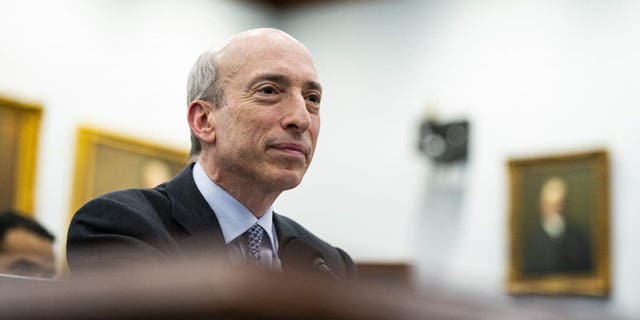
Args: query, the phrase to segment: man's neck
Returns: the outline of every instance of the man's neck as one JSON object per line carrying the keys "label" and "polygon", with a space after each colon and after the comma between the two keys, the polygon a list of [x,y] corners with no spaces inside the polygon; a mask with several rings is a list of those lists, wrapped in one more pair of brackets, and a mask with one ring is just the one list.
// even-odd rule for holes
{"label": "man's neck", "polygon": [[204,163],[200,162],[201,166],[207,175],[211,180],[248,209],[256,218],[260,218],[265,212],[274,202],[281,192],[270,192],[262,188],[261,184],[254,181],[245,181],[244,179],[237,177],[222,177],[209,169]]}

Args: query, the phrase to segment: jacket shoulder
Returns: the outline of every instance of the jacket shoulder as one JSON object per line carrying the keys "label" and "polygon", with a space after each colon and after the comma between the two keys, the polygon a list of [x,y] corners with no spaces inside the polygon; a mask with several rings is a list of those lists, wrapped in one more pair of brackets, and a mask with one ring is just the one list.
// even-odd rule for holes
{"label": "jacket shoulder", "polygon": [[93,267],[98,267],[110,261],[147,260],[159,260],[171,251],[173,240],[167,228],[166,220],[170,219],[171,203],[160,187],[155,189],[129,189],[105,194],[86,203],[75,213],[70,223],[67,238],[67,259],[72,270]]}
{"label": "jacket shoulder", "polygon": [[104,223],[113,222],[122,225],[128,220],[139,220],[151,224],[156,224],[161,223],[161,216],[170,213],[171,206],[171,202],[161,189],[127,189],[113,192],[102,195],[84,204],[74,215],[72,222],[91,221],[97,223]]}

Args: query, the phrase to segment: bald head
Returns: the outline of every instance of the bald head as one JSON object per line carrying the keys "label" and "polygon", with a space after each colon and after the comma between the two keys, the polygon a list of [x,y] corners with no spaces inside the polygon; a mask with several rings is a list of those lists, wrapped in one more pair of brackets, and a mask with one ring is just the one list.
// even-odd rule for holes
{"label": "bald head", "polygon": [[281,49],[296,48],[304,51],[311,57],[309,50],[301,43],[290,35],[283,31],[271,28],[260,28],[246,31],[238,34],[223,42],[218,48],[213,51],[217,59],[219,60],[226,56],[228,57],[239,56],[247,56],[256,51],[264,50],[268,48]]}
{"label": "bald head", "polygon": [[[225,86],[234,75],[238,72],[240,67],[258,57],[269,55],[286,59],[301,59],[315,70],[310,51],[299,41],[283,31],[271,28],[259,28],[245,31],[233,36],[212,49],[207,51],[200,56],[192,68],[189,75],[187,93],[187,106],[195,100],[201,100],[209,102],[218,107],[223,107]],[[191,161],[195,161],[202,148],[201,143],[192,131],[190,157]]]}

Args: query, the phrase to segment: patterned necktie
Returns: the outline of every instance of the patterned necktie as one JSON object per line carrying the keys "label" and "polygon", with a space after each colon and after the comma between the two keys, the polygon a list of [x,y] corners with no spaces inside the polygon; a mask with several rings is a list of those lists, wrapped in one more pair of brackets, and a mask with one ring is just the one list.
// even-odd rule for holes
{"label": "patterned necktie", "polygon": [[262,227],[256,223],[247,231],[248,237],[248,246],[249,260],[254,262],[260,264],[261,257],[260,255],[262,240],[264,232]]}

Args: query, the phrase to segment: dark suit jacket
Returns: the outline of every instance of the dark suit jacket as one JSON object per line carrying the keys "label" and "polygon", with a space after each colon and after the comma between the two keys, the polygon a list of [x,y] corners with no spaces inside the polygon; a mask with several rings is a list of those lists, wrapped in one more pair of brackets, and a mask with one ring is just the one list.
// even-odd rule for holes
{"label": "dark suit jacket", "polygon": [[542,275],[561,272],[584,272],[591,271],[593,267],[592,250],[589,238],[580,230],[570,223],[568,223],[565,232],[557,239],[552,239],[543,229],[540,224],[537,224],[534,229],[527,234],[525,238],[523,257],[523,270],[526,275]]}
{"label": "dark suit jacket", "polygon": [[[67,261],[72,272],[110,266],[146,265],[150,263],[161,263],[170,259],[183,259],[194,251],[205,252],[214,256],[223,263],[228,263],[224,240],[219,223],[214,213],[197,188],[192,178],[192,164],[171,180],[152,189],[132,189],[114,192],[99,197],[87,203],[75,213],[69,227],[67,242]],[[280,246],[287,237],[296,237],[306,242],[319,252],[329,268],[341,279],[355,279],[357,272],[352,260],[345,252],[326,243],[289,218],[274,213],[274,223]],[[287,267],[283,260],[283,269]]]}

